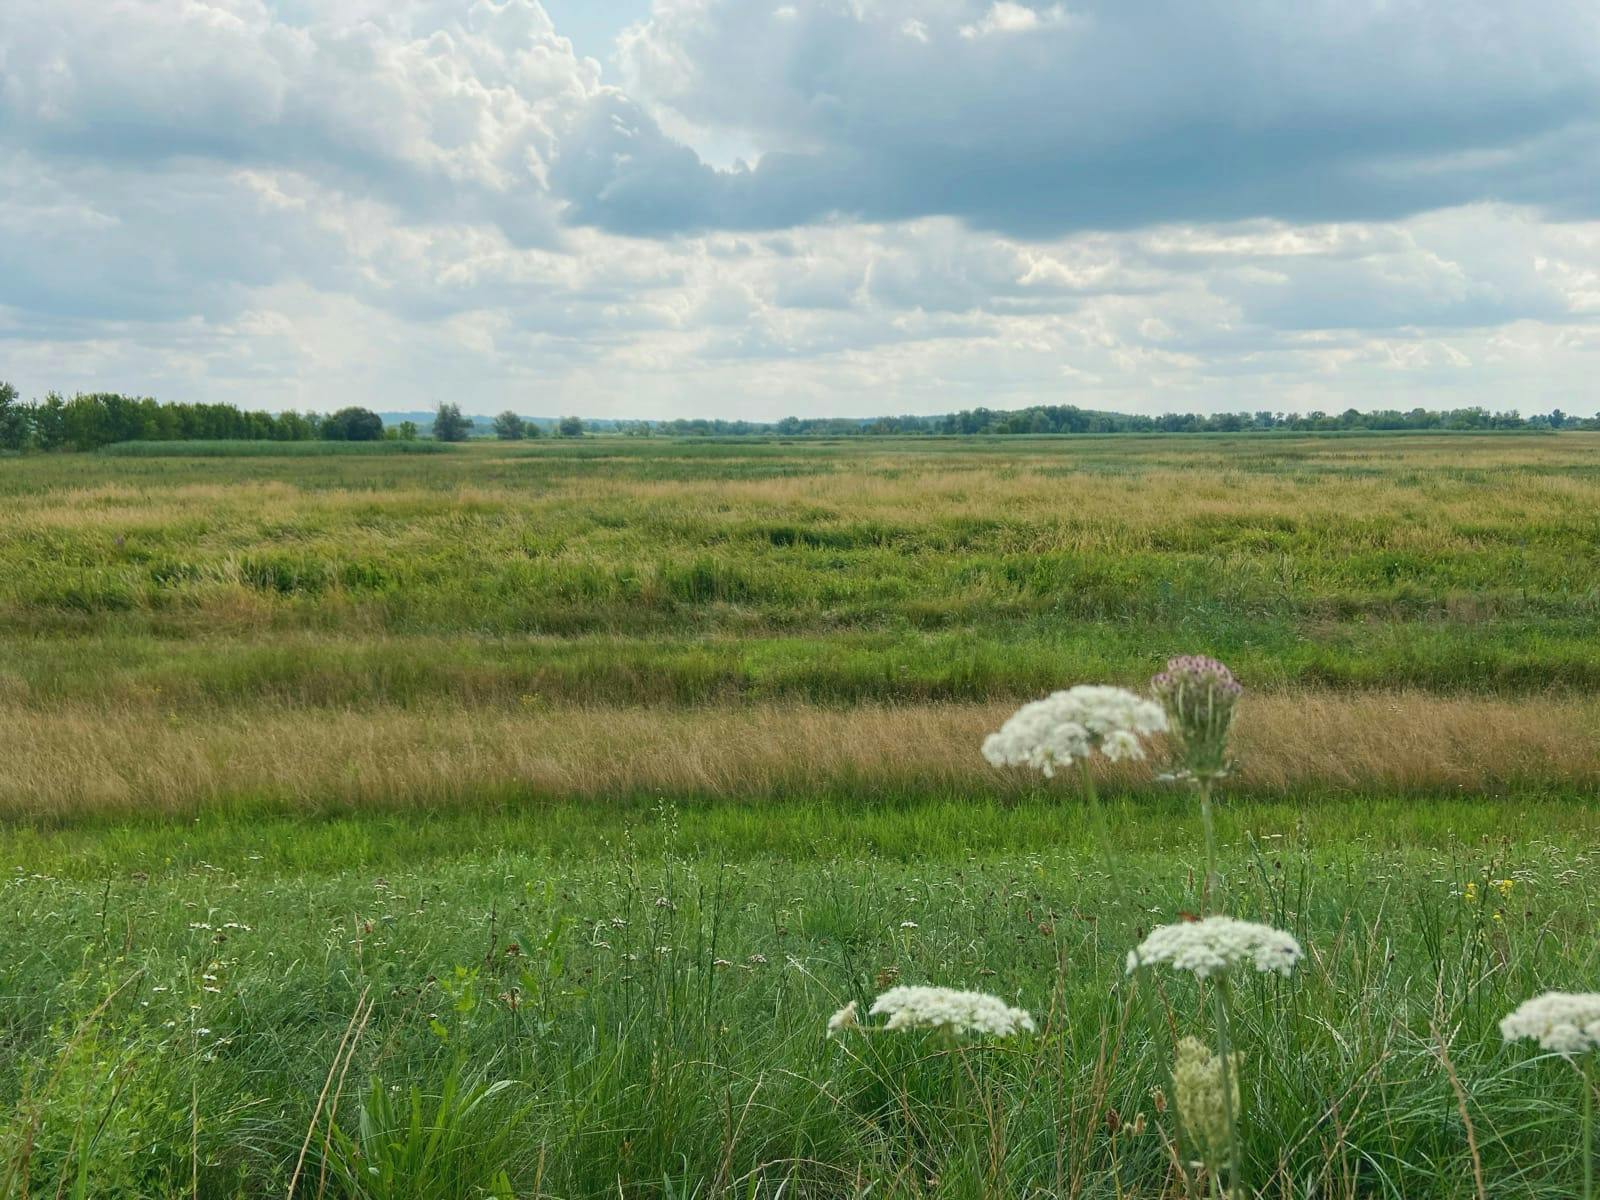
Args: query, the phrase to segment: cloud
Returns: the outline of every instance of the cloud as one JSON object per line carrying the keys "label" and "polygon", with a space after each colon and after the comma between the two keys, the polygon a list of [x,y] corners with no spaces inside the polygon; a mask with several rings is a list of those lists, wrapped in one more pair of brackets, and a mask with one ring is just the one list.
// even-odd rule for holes
{"label": "cloud", "polygon": [[493,221],[521,242],[550,242],[557,230],[545,177],[563,129],[600,90],[595,64],[576,58],[535,2],[477,0],[467,5],[354,3],[320,7],[317,20],[291,23],[263,0],[12,0],[0,22],[0,142],[54,159],[140,167],[196,161],[303,172],[419,215]]}
{"label": "cloud", "polygon": [[535,0],[14,0],[0,9],[0,373],[29,390],[111,387],[265,407],[418,406],[453,397],[472,409],[648,416],[925,411],[1049,402],[1138,410],[1475,402],[1592,408],[1600,399],[1600,220],[1596,220],[1596,14],[1576,4],[1106,4],[912,0],[662,0],[620,39],[616,82],[573,49]]}
{"label": "cloud", "polygon": [[1045,26],[1066,24],[1068,17],[1063,5],[1057,4],[1045,9],[1034,8],[1005,0],[997,0],[977,22],[959,27],[960,36],[968,39],[1033,31]]}
{"label": "cloud", "polygon": [[[1040,237],[1083,228],[1130,228],[1161,221],[1386,219],[1488,199],[1538,205],[1570,217],[1600,213],[1600,9],[1559,0],[1398,5],[1371,0],[1323,0],[1307,5],[1181,0],[1135,5],[1103,0],[1070,6],[942,0],[819,0],[780,22],[765,7],[729,0],[664,0],[621,46],[631,95],[711,137],[742,138],[764,149],[755,168],[700,175],[698,206],[676,204],[678,227],[776,227],[843,214],[875,221],[945,214],[1019,236]],[[631,232],[627,212],[580,207],[580,219]]]}

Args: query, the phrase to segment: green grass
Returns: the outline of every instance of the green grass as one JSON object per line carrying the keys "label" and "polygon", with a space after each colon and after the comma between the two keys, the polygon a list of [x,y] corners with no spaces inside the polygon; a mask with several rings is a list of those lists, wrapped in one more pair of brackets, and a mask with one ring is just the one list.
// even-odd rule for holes
{"label": "green grass", "polygon": [[[491,689],[544,689],[557,698],[631,700],[643,678],[650,695],[674,700],[781,695],[832,703],[866,699],[1017,698],[1061,678],[1142,679],[1167,653],[1201,647],[1231,660],[1250,683],[1505,692],[1600,686],[1600,649],[1590,633],[1600,610],[1598,438],[1577,434],[1545,437],[1129,438],[842,443],[593,441],[464,446],[444,455],[343,454],[336,444],[306,444],[310,458],[36,456],[0,471],[0,622],[12,692],[96,698],[100,682],[57,679],[56,664],[79,656],[118,667],[99,676],[110,693],[139,683],[151,660],[190,658],[187,686],[208,703],[231,688],[346,700],[337,679],[365,656],[397,665],[375,699],[405,703],[444,691],[466,661]],[[199,658],[227,658],[219,681]],[[253,684],[237,662],[261,665]],[[296,636],[292,665],[279,649]]]}
{"label": "green grass", "polygon": [[[608,438],[437,449],[429,444],[153,446],[0,463],[0,714],[11,739],[15,822],[0,826],[0,1196],[721,1197],[1172,1197],[1157,1092],[1175,1037],[1212,1028],[1194,982],[1167,977],[1153,1007],[1123,976],[1124,955],[1151,926],[1196,910],[1201,838],[1191,803],[1142,781],[1106,790],[1116,845],[1109,870],[1072,788],[1029,790],[982,771],[970,705],[935,713],[909,701],[1008,701],[1083,680],[1141,682],[1169,652],[1218,653],[1261,698],[1237,792],[1221,819],[1228,910],[1293,931],[1309,954],[1291,980],[1239,979],[1235,995],[1249,1189],[1273,1197],[1475,1197],[1571,1198],[1580,1177],[1577,1073],[1497,1035],[1498,1018],[1539,990],[1591,990],[1600,974],[1595,798],[1579,789],[1590,708],[1580,697],[1600,685],[1600,435],[648,441]],[[831,1011],[898,982],[980,987],[1031,1010],[1040,1033],[1007,1044],[821,1033]],[[773,760],[720,758],[691,733],[753,729]],[[1292,758],[1301,702],[1338,731]],[[875,711],[875,733],[825,775],[818,759],[849,736]],[[110,816],[131,795],[183,818]],[[1343,743],[1385,761],[1341,772]],[[1354,720],[1325,690],[1366,690]],[[605,773],[647,754],[671,770]],[[1278,797],[1259,778],[1307,781]]]}
{"label": "green grass", "polygon": [[115,443],[99,448],[98,454],[120,458],[185,458],[308,457],[443,453],[451,449],[447,444],[430,441],[377,441],[373,442],[319,441],[282,442],[267,440],[216,440],[193,439],[176,441],[145,440]]}
{"label": "green grass", "polygon": [[[835,799],[770,812],[725,805],[565,807],[497,814],[295,822],[217,814],[179,828],[143,825],[6,835],[0,854],[16,868],[4,891],[4,1082],[13,1157],[30,1127],[32,1178],[97,1194],[281,1194],[310,1131],[303,1194],[436,1196],[505,1195],[1014,1195],[1155,1196],[1165,1172],[1153,1100],[1169,1035],[1153,1037],[1121,962],[1142,929],[1192,906],[1194,815],[1174,796],[1115,811],[1121,870],[1136,892],[1119,901],[1071,797],[1002,806],[913,801],[863,808]],[[1499,1043],[1495,1021],[1542,986],[1589,986],[1597,969],[1592,811],[1584,798],[1418,804],[1306,797],[1232,810],[1222,825],[1232,908],[1295,931],[1312,955],[1291,981],[1245,984],[1235,993],[1247,1109],[1243,1134],[1250,1177],[1270,1195],[1470,1196],[1470,1146],[1439,1047],[1460,1079],[1490,1195],[1571,1196],[1577,1175],[1576,1079],[1557,1063]],[[1031,1009],[1043,1028],[1025,1042],[954,1047],[921,1035],[825,1040],[827,1014],[896,980],[982,987]],[[354,1015],[369,1005],[332,1121],[313,1113]],[[1192,987],[1168,983],[1163,1004],[1177,1031],[1205,1034],[1206,1013]],[[1467,882],[1514,878],[1511,898],[1463,899]],[[1111,1138],[1111,1111],[1146,1132]]]}

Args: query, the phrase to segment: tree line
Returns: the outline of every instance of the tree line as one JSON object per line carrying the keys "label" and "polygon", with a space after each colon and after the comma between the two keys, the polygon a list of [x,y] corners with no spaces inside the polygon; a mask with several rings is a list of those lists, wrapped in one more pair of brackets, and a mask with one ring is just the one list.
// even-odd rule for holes
{"label": "tree line", "polygon": [[[900,416],[857,419],[787,417],[774,423],[709,419],[614,422],[617,431],[632,436],[775,436],[980,435],[1126,433],[1229,433],[1273,431],[1600,429],[1600,415],[1581,419],[1558,410],[1529,416],[1474,407],[1437,411],[1423,409],[1293,413],[1263,411],[1213,414],[1175,413],[1152,416],[1094,411],[1071,406],[1040,405],[1018,410],[970,409],[938,416]],[[87,393],[65,398],[53,392],[37,402],[23,402],[12,385],[0,380],[0,450],[91,450],[118,442],[208,440],[344,441],[413,440],[426,434],[439,441],[460,442],[474,435],[474,423],[455,403],[441,403],[427,431],[408,419],[387,427],[377,412],[350,406],[331,414],[289,411],[276,414],[240,409],[230,404],[172,403],[114,393]],[[508,411],[494,418],[489,429],[501,441],[543,437],[541,425]],[[579,418],[568,415],[549,431],[557,437],[583,437],[586,429]]]}
{"label": "tree line", "polygon": [[1171,413],[1152,416],[1088,410],[1069,405],[1040,405],[1017,410],[993,410],[981,407],[943,415],[860,418],[787,418],[772,423],[702,419],[625,423],[620,431],[637,435],[690,436],[743,436],[1003,435],[1125,433],[1232,433],[1266,431],[1338,431],[1568,429],[1600,429],[1600,417],[1579,418],[1558,410],[1530,416],[1471,407],[1439,411],[1420,409],[1296,413],[1260,411],[1211,414]]}
{"label": "tree line", "polygon": [[[289,411],[273,414],[220,403],[178,403],[108,392],[79,394],[66,398],[52,391],[39,401],[22,402],[14,385],[0,380],[0,450],[92,450],[119,442],[142,441],[261,440],[289,442],[319,440],[337,441],[416,440],[425,432],[409,419],[387,427],[378,413],[362,407],[348,407],[330,414]],[[472,436],[474,425],[455,403],[440,404],[427,434],[439,441],[458,442]],[[504,441],[542,436],[540,426],[507,411],[494,420],[493,433]],[[557,436],[580,437],[585,431],[577,417],[565,417],[556,426]]]}

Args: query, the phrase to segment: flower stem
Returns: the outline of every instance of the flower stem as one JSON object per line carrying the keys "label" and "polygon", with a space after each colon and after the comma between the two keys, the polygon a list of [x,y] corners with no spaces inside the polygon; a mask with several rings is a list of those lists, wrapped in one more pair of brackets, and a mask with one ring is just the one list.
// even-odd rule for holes
{"label": "flower stem", "polygon": [[1236,1194],[1240,1194],[1240,1151],[1234,1097],[1233,1064],[1231,1060],[1231,1042],[1229,1020],[1229,990],[1226,974],[1219,974],[1216,978],[1214,997],[1220,1067],[1220,1079],[1227,1122],[1228,1144],[1228,1187]]}
{"label": "flower stem", "polygon": [[1206,848],[1206,868],[1205,879],[1200,901],[1201,912],[1205,914],[1219,889],[1216,841],[1211,796],[1213,783],[1211,778],[1203,776],[1197,782]]}
{"label": "flower stem", "polygon": [[1584,1091],[1582,1152],[1583,1156],[1584,1200],[1595,1200],[1594,1182],[1594,1093],[1596,1084],[1592,1067],[1587,1061],[1580,1074]]}
{"label": "flower stem", "polygon": [[1080,767],[1085,795],[1109,882],[1115,896],[1120,900],[1122,896],[1118,874],[1116,870],[1110,830],[1100,803],[1092,771],[1087,759],[1080,759]]}

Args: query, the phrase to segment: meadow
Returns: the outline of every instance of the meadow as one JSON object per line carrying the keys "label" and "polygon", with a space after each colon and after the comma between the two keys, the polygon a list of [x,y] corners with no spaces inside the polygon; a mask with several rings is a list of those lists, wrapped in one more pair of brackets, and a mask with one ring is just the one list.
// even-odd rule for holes
{"label": "meadow", "polygon": [[[0,1196],[1179,1196],[1166,1037],[1207,1029],[1198,983],[1167,974],[1152,999],[1124,975],[1124,955],[1153,928],[1201,910],[1202,832],[1191,796],[1156,779],[1162,761],[1101,763],[1095,773],[1115,844],[1098,842],[1077,783],[990,767],[978,747],[1021,702],[1075,682],[1145,686],[1171,653],[1215,654],[1245,682],[1218,819],[1223,881],[1211,905],[1292,932],[1307,952],[1292,978],[1244,977],[1234,993],[1242,1083],[1238,1197],[1568,1197],[1579,1194],[1583,1084],[1559,1057],[1503,1043],[1498,1020],[1538,990],[1593,990],[1600,975],[1595,791],[1600,787],[1600,434],[693,441],[613,438],[463,446],[423,453],[180,453],[181,447],[0,459],[0,887]],[[1020,1040],[823,1034],[829,1012],[902,982],[979,988],[1028,1009],[1039,1029]]]}

